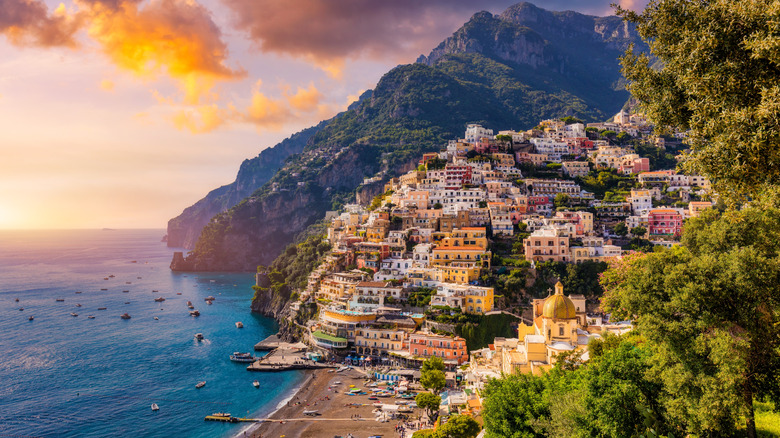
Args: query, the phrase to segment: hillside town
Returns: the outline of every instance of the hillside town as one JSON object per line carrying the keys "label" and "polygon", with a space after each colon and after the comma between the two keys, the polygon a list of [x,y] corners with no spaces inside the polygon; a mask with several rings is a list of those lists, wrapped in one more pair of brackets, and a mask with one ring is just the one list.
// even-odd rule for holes
{"label": "hillside town", "polygon": [[[531,269],[544,262],[574,264],[616,261],[634,250],[631,244],[672,246],[678,244],[685,220],[714,205],[709,182],[700,176],[681,174],[672,169],[652,169],[649,160],[613,139],[652,138],[652,147],[664,151],[669,140],[655,137],[642,116],[621,111],[610,123],[584,124],[576,120],[546,120],[526,132],[494,131],[475,124],[468,126],[463,139],[453,140],[437,153],[423,154],[416,169],[388,181],[370,205],[351,204],[329,215],[327,238],[332,250],[308,277],[307,286],[292,305],[294,310],[307,303],[317,305],[316,316],[306,324],[306,342],[332,358],[352,364],[379,368],[391,374],[418,369],[427,358],[438,357],[444,361],[451,396],[463,398],[469,409],[479,409],[479,391],[489,379],[512,373],[540,373],[553,367],[561,354],[577,354],[578,360],[588,361],[588,341],[608,333],[621,334],[631,330],[631,321],[614,321],[589,297],[567,291],[559,280],[545,297],[525,297],[525,306],[516,306],[501,297],[486,278],[503,258],[493,252],[497,242],[519,241],[522,261]],[[457,316],[476,317],[502,314],[513,316],[512,335],[492,338],[486,346],[469,350],[466,339],[455,334]],[[602,179],[602,172],[621,180],[613,190],[597,194],[584,187],[590,174]]]}

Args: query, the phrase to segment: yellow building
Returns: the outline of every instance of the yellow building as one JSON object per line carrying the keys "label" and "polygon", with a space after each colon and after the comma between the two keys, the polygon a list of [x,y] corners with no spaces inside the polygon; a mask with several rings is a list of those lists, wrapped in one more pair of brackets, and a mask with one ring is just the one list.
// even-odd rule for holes
{"label": "yellow building", "polygon": [[355,338],[356,353],[361,354],[379,356],[385,356],[394,351],[399,351],[403,350],[403,344],[405,337],[406,331],[394,328],[357,327]]}
{"label": "yellow building", "polygon": [[465,284],[479,279],[482,269],[481,264],[474,262],[454,262],[449,265],[437,267],[436,276],[436,280],[441,282],[461,284]]}
{"label": "yellow building", "polygon": [[434,266],[446,266],[454,262],[477,262],[481,263],[483,268],[490,268],[490,257],[491,253],[485,248],[471,245],[457,246],[442,246],[435,247],[432,251],[432,257],[431,264]]}

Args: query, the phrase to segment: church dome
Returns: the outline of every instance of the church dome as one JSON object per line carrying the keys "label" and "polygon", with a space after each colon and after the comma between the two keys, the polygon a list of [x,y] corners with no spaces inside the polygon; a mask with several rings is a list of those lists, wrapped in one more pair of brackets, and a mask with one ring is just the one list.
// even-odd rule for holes
{"label": "church dome", "polygon": [[542,314],[542,316],[546,318],[563,319],[571,319],[576,318],[576,310],[574,304],[571,299],[563,295],[563,286],[559,281],[555,286],[555,294],[547,298],[544,303]]}

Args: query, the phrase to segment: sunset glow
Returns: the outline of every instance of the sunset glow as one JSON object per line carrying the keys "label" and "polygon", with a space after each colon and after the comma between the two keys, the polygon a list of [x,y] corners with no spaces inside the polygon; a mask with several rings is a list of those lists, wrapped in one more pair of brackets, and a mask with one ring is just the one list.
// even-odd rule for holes
{"label": "sunset glow", "polygon": [[[168,221],[211,190],[232,181],[242,161],[298,131],[343,111],[362,91],[372,88],[384,73],[399,63],[409,63],[433,48],[480,8],[499,13],[513,1],[449,1],[377,3],[365,0],[338,2],[307,0],[292,8],[287,3],[237,0],[72,0],[61,2],[34,0],[0,0],[0,228],[163,228]],[[609,0],[566,1],[556,0],[539,6],[600,14],[609,13]]]}

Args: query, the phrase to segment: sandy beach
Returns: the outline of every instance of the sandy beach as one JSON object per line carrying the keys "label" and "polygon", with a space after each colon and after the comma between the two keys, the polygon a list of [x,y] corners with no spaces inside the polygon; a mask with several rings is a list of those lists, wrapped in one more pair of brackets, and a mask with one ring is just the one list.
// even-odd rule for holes
{"label": "sandy beach", "polygon": [[[401,420],[392,420],[383,423],[375,420],[373,401],[368,400],[368,395],[350,396],[346,394],[350,384],[363,389],[367,378],[359,370],[349,370],[339,373],[330,373],[324,370],[307,371],[309,374],[296,395],[270,417],[270,421],[254,425],[241,436],[257,438],[295,438],[299,437],[316,438],[352,435],[356,438],[365,438],[369,436],[380,435],[387,438],[400,436],[396,429]],[[318,410],[318,416],[305,416],[303,410]],[[421,411],[415,408],[414,413],[408,414],[409,418],[416,420]],[[388,404],[395,403],[395,398],[379,399]]]}

